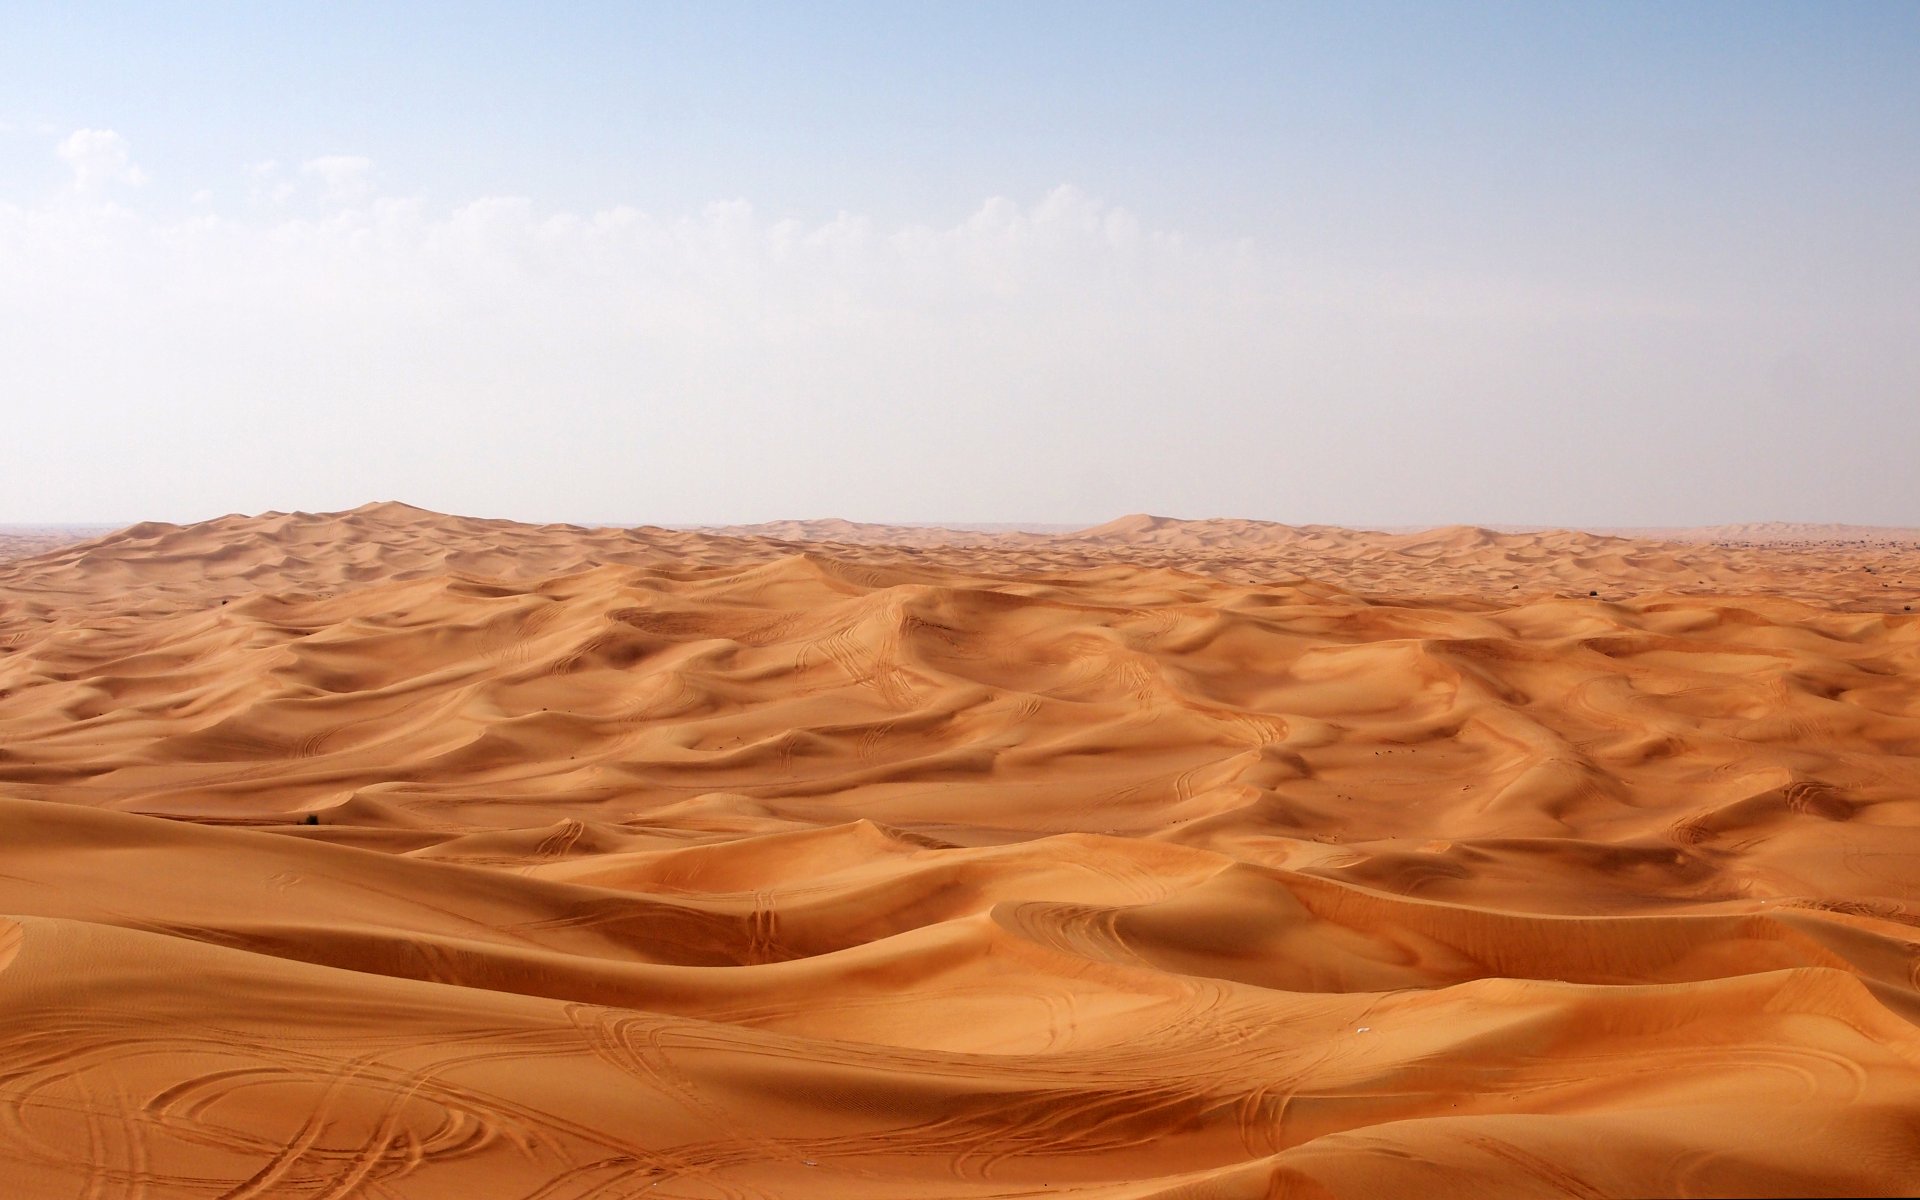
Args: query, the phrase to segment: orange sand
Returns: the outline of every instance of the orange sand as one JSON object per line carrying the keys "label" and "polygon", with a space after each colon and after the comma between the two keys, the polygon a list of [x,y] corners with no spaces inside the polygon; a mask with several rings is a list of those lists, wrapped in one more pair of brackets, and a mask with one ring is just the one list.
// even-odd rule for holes
{"label": "orange sand", "polygon": [[1450,529],[1411,535],[1135,517],[1076,534],[974,534],[788,522],[765,534],[512,525],[387,506],[133,528],[0,564],[0,1171],[7,1196],[685,1198],[1791,1195],[1920,1192],[1920,616],[1920,539],[1817,536],[1668,540]]}

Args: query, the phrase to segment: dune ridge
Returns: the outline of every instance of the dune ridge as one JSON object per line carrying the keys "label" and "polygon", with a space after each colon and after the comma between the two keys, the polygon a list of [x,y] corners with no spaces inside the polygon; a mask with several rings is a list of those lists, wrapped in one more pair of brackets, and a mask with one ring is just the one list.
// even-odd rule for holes
{"label": "dune ridge", "polygon": [[1406,533],[1136,515],[1084,530],[998,533],[797,521],[744,529],[593,528],[456,517],[397,504],[137,526],[0,562],[0,1173],[21,1196],[1032,1197],[1907,1195],[1920,1182],[1920,616],[1920,552],[1892,537],[1670,539],[1456,527]]}

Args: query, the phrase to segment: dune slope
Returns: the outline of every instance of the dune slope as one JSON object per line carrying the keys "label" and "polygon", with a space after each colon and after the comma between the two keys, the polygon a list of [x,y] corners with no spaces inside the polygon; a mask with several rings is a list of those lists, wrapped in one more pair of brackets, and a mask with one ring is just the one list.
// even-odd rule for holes
{"label": "dune slope", "polygon": [[996,534],[799,522],[731,532],[523,525],[386,505],[147,526],[0,562],[0,1175],[18,1196],[1029,1197],[1896,1195],[1920,1191],[1920,622],[1911,612],[1920,553],[1894,539],[1671,541],[1456,527],[1411,534],[1136,516],[1081,532]]}

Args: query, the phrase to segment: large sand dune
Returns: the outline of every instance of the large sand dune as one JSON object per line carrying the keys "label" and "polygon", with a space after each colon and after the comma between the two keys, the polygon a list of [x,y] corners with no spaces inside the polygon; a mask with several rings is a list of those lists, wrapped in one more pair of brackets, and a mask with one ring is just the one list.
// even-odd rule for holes
{"label": "large sand dune", "polygon": [[1920,550],[1893,535],[1643,538],[1451,528],[1409,534],[1136,516],[1074,533],[966,533],[794,521],[755,530],[590,529],[459,518],[392,505],[131,528],[0,565],[0,1180],[25,1197],[1146,1197],[1910,1194],[1920,1190],[1920,614]]}

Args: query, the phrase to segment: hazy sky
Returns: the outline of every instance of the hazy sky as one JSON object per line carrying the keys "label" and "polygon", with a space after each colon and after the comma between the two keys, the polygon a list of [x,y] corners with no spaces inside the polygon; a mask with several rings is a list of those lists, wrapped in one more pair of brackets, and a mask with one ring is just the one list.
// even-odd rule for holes
{"label": "hazy sky", "polygon": [[1771,519],[1920,524],[1920,3],[1268,4],[483,4],[0,4],[0,522],[198,519],[229,511],[341,508],[384,497],[465,513],[541,519],[682,522],[835,515],[868,520],[1099,520],[1130,511],[1351,523],[1682,524]]}

